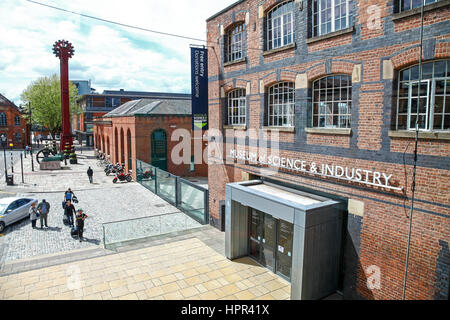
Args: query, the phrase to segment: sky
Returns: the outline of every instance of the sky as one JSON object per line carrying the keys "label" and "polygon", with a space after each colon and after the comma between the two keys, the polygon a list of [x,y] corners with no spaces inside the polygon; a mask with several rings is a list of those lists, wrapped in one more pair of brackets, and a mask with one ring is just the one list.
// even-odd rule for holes
{"label": "sky", "polygon": [[[21,103],[20,94],[35,80],[41,77],[59,73],[59,59],[53,55],[52,48],[55,41],[63,39],[71,42],[75,49],[75,54],[69,61],[69,80],[91,80],[91,85],[99,94],[104,90],[118,90],[190,93],[190,44],[206,44],[199,41],[180,39],[118,26],[41,6],[22,0],[0,0],[0,93],[18,105]],[[75,0],[71,1],[55,0],[35,0],[38,2],[97,17],[143,28],[182,35],[200,39],[206,39],[206,19],[235,2],[237,0],[127,0]]]}

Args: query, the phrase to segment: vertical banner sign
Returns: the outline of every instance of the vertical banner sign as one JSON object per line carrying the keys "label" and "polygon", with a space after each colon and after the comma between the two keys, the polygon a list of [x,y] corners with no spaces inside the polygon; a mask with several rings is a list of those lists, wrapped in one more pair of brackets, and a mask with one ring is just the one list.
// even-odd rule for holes
{"label": "vertical banner sign", "polygon": [[191,47],[191,73],[192,119],[192,130],[208,130],[208,75],[207,62],[208,56],[206,48],[201,48]]}

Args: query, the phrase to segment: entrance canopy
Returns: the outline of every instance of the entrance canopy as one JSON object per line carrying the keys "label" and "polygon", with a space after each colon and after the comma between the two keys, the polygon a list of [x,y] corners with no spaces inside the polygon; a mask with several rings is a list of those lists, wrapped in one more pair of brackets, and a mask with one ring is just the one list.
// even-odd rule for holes
{"label": "entrance canopy", "polygon": [[[343,214],[342,203],[320,196],[260,180],[226,184],[225,243],[225,253],[228,259],[234,259],[244,256],[259,256],[260,263],[275,272],[290,275],[291,285],[291,299],[319,299],[334,293],[338,289],[342,236],[342,220]],[[291,250],[285,255],[286,243]],[[274,228],[279,230],[272,234]]]}

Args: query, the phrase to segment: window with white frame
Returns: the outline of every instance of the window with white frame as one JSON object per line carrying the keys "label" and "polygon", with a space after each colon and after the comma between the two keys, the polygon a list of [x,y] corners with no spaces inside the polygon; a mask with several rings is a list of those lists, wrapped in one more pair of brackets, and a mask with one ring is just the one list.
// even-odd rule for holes
{"label": "window with white frame", "polygon": [[238,60],[244,58],[244,39],[245,23],[239,23],[230,29],[227,34],[226,51],[226,57],[225,61],[230,62]]}
{"label": "window with white frame", "polygon": [[21,117],[17,116],[15,118],[15,124],[16,126],[20,126],[20,118]]}
{"label": "window with white frame", "polygon": [[350,128],[351,109],[352,97],[352,86],[350,76],[346,75],[334,75],[319,79],[313,83],[313,99],[312,122],[312,127],[327,128]]}
{"label": "window with white frame", "polygon": [[418,8],[422,6],[424,1],[425,1],[425,5],[433,3],[440,1],[441,0],[396,0],[399,1],[399,12],[407,11],[413,9]]}
{"label": "window with white frame", "polygon": [[270,50],[278,48],[294,43],[294,1],[288,1],[278,5],[268,12],[267,17],[267,50]]}
{"label": "window with white frame", "polygon": [[338,31],[349,27],[353,25],[353,21],[352,6],[353,0],[313,0],[313,28],[312,32],[313,36],[320,36],[332,32]]}
{"label": "window with white frame", "polygon": [[267,122],[269,126],[290,127],[294,127],[294,117],[295,95],[295,90],[293,82],[280,82],[270,87],[268,91],[268,103]]}
{"label": "window with white frame", "polygon": [[228,125],[246,125],[246,89],[236,89],[231,91],[227,94],[228,100],[228,107],[227,111],[228,121]]}
{"label": "window with white frame", "polygon": [[5,113],[4,112],[0,112],[0,126],[7,126],[7,117]]}
{"label": "window with white frame", "polygon": [[418,113],[418,125],[420,130],[450,130],[450,60],[439,60],[422,64],[422,80],[419,86],[419,66],[417,65],[403,70],[399,72],[398,81],[397,108],[396,112],[395,127],[398,130],[415,130],[415,124]]}

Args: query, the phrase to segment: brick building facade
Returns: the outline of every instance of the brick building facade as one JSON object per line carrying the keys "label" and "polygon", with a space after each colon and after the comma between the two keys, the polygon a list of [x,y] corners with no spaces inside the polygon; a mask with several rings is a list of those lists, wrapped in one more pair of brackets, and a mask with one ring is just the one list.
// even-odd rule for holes
{"label": "brick building facade", "polygon": [[[189,138],[192,127],[191,106],[190,99],[159,100],[155,99],[138,99],[124,104],[100,118],[94,120],[94,147],[105,153],[110,159],[112,163],[124,163],[127,171],[131,169],[135,180],[137,170],[133,170],[137,159],[153,165],[178,176],[193,176],[208,177],[207,163],[197,161],[192,167],[191,162],[179,164],[174,162],[172,151],[181,139]],[[174,137],[173,132],[180,129],[184,130],[184,137]],[[199,144],[203,151],[207,146],[207,139],[202,137]],[[192,156],[194,153],[194,140],[189,140]],[[161,151],[163,155],[156,157],[155,153]],[[154,142],[157,137],[159,142]]]}
{"label": "brick building facade", "polygon": [[[420,1],[306,0],[285,1],[267,0],[242,0],[235,3],[207,20],[207,39],[209,43],[209,119],[210,133],[209,191],[211,223],[219,227],[229,212],[226,184],[248,180],[258,179],[344,202],[340,274],[338,288],[346,298],[385,299],[401,299],[404,275],[410,212],[417,93],[420,38]],[[416,189],[406,294],[406,299],[448,299],[449,286],[450,190],[450,1],[428,1],[424,8],[423,51],[423,83],[421,87]],[[278,164],[258,163],[257,158],[248,156],[259,142],[259,154],[279,149]],[[222,156],[211,151],[212,143],[220,135],[231,137],[224,142]],[[322,175],[312,173],[311,164],[329,166]],[[262,168],[275,167],[277,171],[268,176]],[[235,149],[244,151],[237,162]],[[378,283],[374,280],[377,272],[381,275]],[[381,172],[386,174],[386,182],[381,177]],[[294,160],[306,161],[304,166]]]}
{"label": "brick building facade", "polygon": [[11,142],[13,144],[13,148],[24,148],[28,144],[29,146],[30,143],[28,135],[29,130],[27,127],[26,120],[22,117],[22,113],[16,105],[5,97],[0,94],[0,135],[5,134],[8,138],[8,146]]}

